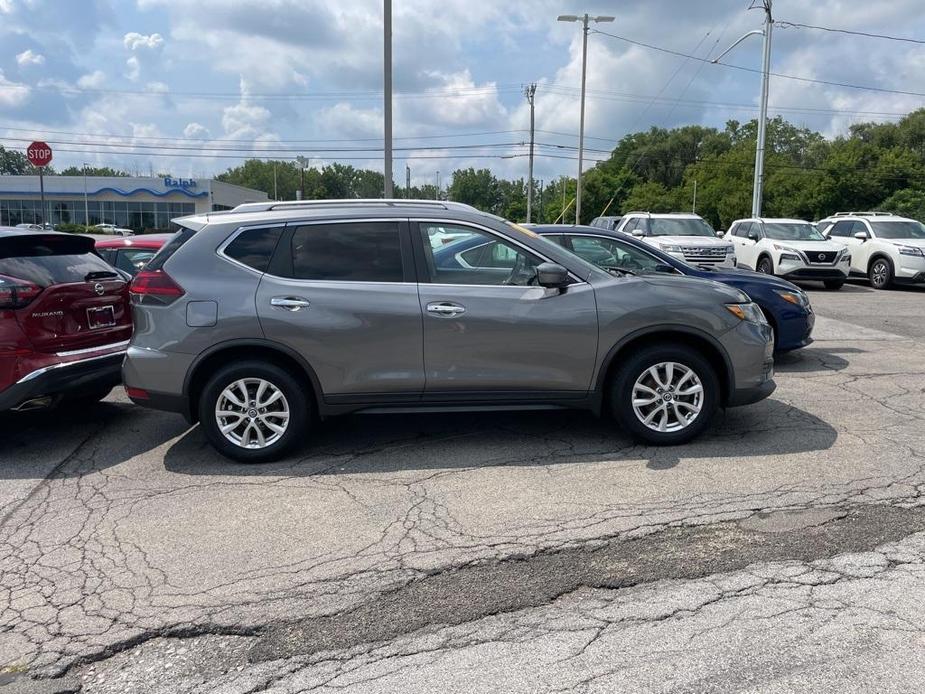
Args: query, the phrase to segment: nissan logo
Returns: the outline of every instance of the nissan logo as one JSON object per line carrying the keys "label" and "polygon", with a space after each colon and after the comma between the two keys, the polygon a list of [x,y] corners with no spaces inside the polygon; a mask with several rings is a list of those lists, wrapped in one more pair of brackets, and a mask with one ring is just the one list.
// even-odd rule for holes
{"label": "nissan logo", "polygon": [[100,283],[96,283],[94,286],[94,290],[95,292],[98,296],[102,296],[105,292],[105,290],[104,286]]}
{"label": "nissan logo", "polygon": [[826,258],[825,254],[824,253],[820,253],[818,256],[818,260],[820,261],[824,261]]}

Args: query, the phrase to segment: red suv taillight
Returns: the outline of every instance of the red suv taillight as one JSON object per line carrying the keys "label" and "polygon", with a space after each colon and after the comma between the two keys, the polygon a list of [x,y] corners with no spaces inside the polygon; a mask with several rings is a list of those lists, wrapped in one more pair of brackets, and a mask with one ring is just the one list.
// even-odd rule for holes
{"label": "red suv taillight", "polygon": [[169,304],[185,294],[183,288],[179,285],[162,269],[139,272],[131,282],[129,292],[133,300],[143,304],[148,297],[155,303],[164,304]]}
{"label": "red suv taillight", "polygon": [[4,275],[0,275],[0,309],[16,309],[25,307],[35,299],[42,291],[41,287],[31,282]]}

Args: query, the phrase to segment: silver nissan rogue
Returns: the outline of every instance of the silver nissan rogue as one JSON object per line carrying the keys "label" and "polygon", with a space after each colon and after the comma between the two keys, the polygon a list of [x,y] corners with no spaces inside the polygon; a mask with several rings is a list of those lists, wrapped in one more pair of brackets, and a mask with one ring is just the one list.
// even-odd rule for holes
{"label": "silver nissan rogue", "polygon": [[206,438],[225,456],[244,463],[276,460],[308,434],[317,418],[351,412],[422,412],[472,410],[577,408],[610,413],[626,431],[645,442],[669,445],[687,442],[706,428],[718,407],[753,404],[773,392],[772,332],[761,311],[743,293],[719,283],[676,276],[605,272],[527,229],[459,203],[403,200],[351,200],[256,203],[175,220],[182,228],[134,279],[131,291],[135,329],[122,370],[128,396],[139,405],[180,413],[191,422],[199,421]]}

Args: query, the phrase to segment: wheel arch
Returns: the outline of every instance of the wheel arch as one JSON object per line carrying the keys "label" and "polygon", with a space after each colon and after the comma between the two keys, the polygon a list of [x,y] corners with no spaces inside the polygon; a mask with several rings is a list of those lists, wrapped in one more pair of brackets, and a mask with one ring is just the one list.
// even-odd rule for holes
{"label": "wheel arch", "polygon": [[885,259],[895,271],[895,264],[890,256],[887,252],[880,250],[872,252],[868,259],[866,271],[869,275],[872,266],[875,261],[879,259]]}
{"label": "wheel arch", "polygon": [[655,345],[680,344],[694,349],[703,355],[713,367],[721,387],[721,404],[726,405],[735,387],[734,374],[731,360],[727,352],[717,340],[708,334],[694,328],[674,326],[652,326],[632,333],[621,340],[610,349],[603,362],[597,378],[596,391],[602,405],[606,402],[606,396],[614,375],[619,368],[621,362],[620,357],[632,351]]}
{"label": "wheel arch", "polygon": [[755,266],[756,272],[762,260],[762,259],[766,258],[770,261],[773,275],[775,268],[775,262],[773,256],[771,252],[767,250],[761,250],[759,254],[756,259]]}
{"label": "wheel arch", "polygon": [[308,395],[316,413],[321,412],[322,404],[322,392],[317,375],[309,363],[293,350],[283,345],[265,339],[242,339],[223,342],[213,346],[199,355],[188,370],[183,387],[183,392],[187,400],[191,422],[198,418],[198,403],[202,390],[215,368],[240,359],[264,359],[285,369],[302,382],[308,390]]}

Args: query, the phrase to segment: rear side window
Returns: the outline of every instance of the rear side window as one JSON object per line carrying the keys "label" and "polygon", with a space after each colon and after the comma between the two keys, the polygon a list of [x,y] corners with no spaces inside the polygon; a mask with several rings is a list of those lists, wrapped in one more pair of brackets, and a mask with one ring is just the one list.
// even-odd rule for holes
{"label": "rear side window", "polygon": [[294,231],[291,243],[293,278],[310,280],[376,282],[403,282],[403,270],[399,226],[397,222],[368,222],[362,223],[324,224],[303,226]]}
{"label": "rear side window", "polygon": [[242,232],[224,249],[224,254],[229,257],[260,272],[266,272],[271,260],[283,230],[283,227],[270,227],[272,228],[249,229]]}
{"label": "rear side window", "polygon": [[0,275],[27,281],[43,287],[59,284],[84,282],[87,274],[97,272],[113,272],[112,267],[92,251],[92,244],[87,244],[85,239],[80,238],[28,236],[0,239]]}
{"label": "rear side window", "polygon": [[166,261],[183,245],[195,234],[195,230],[185,227],[181,227],[179,231],[169,240],[147,264],[145,269],[149,271],[153,271],[161,269]]}

